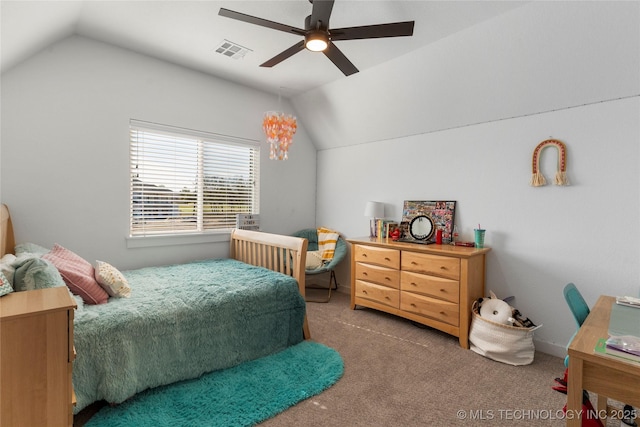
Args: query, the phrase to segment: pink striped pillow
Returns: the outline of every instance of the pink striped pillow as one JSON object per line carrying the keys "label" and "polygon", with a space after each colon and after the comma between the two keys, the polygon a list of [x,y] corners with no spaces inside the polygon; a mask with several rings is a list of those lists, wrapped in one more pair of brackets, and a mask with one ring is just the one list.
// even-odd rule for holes
{"label": "pink striped pillow", "polygon": [[106,303],[109,297],[107,293],[97,282],[95,278],[95,269],[91,264],[73,252],[57,244],[55,244],[52,250],[41,257],[51,262],[58,270],[64,281],[71,292],[81,297],[86,304],[101,304]]}

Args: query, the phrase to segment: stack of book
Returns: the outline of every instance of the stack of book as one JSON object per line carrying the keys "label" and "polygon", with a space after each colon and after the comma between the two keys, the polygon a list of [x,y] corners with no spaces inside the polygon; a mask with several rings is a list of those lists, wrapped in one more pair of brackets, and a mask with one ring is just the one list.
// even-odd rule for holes
{"label": "stack of book", "polygon": [[598,354],[624,360],[626,361],[640,364],[640,340],[635,337],[627,337],[610,337],[607,339],[602,338],[598,342],[595,350]]}
{"label": "stack of book", "polygon": [[393,230],[400,225],[396,222],[391,220],[385,219],[376,219],[373,232],[373,236],[375,237],[388,238],[390,234]]}

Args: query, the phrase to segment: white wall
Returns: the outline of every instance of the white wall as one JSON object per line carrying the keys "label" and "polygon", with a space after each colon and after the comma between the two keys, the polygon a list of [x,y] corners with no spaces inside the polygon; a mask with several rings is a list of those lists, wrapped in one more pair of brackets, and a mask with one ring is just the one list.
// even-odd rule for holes
{"label": "white wall", "polygon": [[[487,231],[485,244],[493,248],[487,257],[486,287],[501,297],[516,296],[515,305],[535,322],[545,324],[536,334],[539,349],[560,355],[574,330],[574,324],[562,296],[562,287],[569,282],[576,283],[591,306],[602,293],[617,295],[640,295],[637,240],[639,235],[639,128],[640,100],[635,98],[417,136],[345,148],[320,151],[318,155],[318,224],[334,227],[350,238],[368,235],[368,219],[363,216],[366,200],[385,201],[387,217],[400,220],[403,200],[457,200],[456,221],[465,240],[473,240],[473,227],[479,222]],[[561,138],[568,146],[568,169],[571,186],[530,187],[531,157],[534,147],[550,135]],[[543,170],[549,182],[553,180],[557,157],[552,147],[543,151]],[[349,286],[348,265],[343,262],[339,276],[340,285]]]}
{"label": "white wall", "polygon": [[[130,118],[263,141],[261,123],[264,112],[278,108],[277,97],[89,39],[75,36],[55,44],[19,65],[2,74],[1,131],[2,142],[0,186],[2,202],[8,204],[12,214],[17,242],[31,241],[48,247],[57,242],[89,260],[100,259],[124,269],[196,259],[226,257],[229,242],[128,249],[124,238],[128,235],[129,154],[128,127]],[[261,227],[264,231],[288,234],[315,224],[315,178],[316,152],[302,124],[297,131],[288,162],[268,160],[268,146],[261,144]],[[293,111],[287,101],[282,101],[284,111]]]}
{"label": "white wall", "polygon": [[[406,55],[295,97],[291,101],[304,121],[317,149],[325,149],[391,139],[553,110],[638,94],[640,90],[638,71],[640,64],[640,2],[608,1],[534,1]],[[419,22],[415,25],[429,25]]]}
{"label": "white wall", "polygon": [[[368,235],[368,219],[363,216],[366,200],[385,201],[387,217],[400,220],[403,200],[457,200],[456,220],[466,240],[472,240],[472,230],[479,222],[487,230],[486,243],[493,248],[487,257],[486,287],[502,297],[515,296],[515,305],[535,322],[545,324],[535,335],[537,349],[561,356],[576,327],[561,293],[565,283],[575,282],[591,306],[600,294],[640,295],[639,241],[640,233],[640,8],[638,3],[592,2],[536,2],[463,32],[402,59],[367,71],[362,84],[353,79],[347,87],[342,81],[294,99],[297,111],[305,111],[307,98],[315,97],[338,106],[330,111],[337,124],[328,131],[329,140],[336,128],[348,135],[351,147],[338,148],[325,140],[318,143],[323,149],[318,152],[317,223],[338,229],[348,237]],[[569,186],[530,187],[531,157],[536,144],[552,136],[567,143]],[[542,169],[549,182],[553,182],[558,157],[554,148],[543,150]],[[342,286],[349,284],[349,264],[342,263],[338,277]],[[421,79],[409,62],[425,72]],[[371,90],[372,81],[378,81],[379,92]],[[370,101],[367,91],[382,95]],[[349,119],[351,128],[341,129]]]}

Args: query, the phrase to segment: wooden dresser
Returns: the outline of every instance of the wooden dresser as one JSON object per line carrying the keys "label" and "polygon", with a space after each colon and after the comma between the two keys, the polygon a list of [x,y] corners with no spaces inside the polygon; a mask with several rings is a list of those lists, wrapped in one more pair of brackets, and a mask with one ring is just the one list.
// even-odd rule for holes
{"label": "wooden dresser", "polygon": [[13,427],[46,426],[73,426],[73,416],[72,363],[74,359],[73,336],[73,321],[76,304],[65,286],[39,290],[15,292],[0,298],[0,425]]}
{"label": "wooden dresser", "polygon": [[479,249],[459,246],[430,244],[426,245],[366,237],[347,240],[351,243],[351,309],[355,309],[357,305],[371,308],[397,315],[459,337],[460,346],[469,349],[468,337],[471,318],[471,308],[474,300],[484,296],[485,272],[485,254],[491,250],[487,248]]}

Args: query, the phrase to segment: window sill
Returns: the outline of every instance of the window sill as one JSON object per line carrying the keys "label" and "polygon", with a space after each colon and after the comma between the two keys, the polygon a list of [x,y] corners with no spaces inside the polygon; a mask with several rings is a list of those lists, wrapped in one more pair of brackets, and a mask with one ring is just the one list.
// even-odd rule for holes
{"label": "window sill", "polygon": [[173,235],[151,236],[143,236],[127,237],[126,240],[127,248],[135,248],[152,247],[178,245],[229,242],[230,238],[230,231],[223,232],[200,234],[187,234]]}

